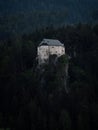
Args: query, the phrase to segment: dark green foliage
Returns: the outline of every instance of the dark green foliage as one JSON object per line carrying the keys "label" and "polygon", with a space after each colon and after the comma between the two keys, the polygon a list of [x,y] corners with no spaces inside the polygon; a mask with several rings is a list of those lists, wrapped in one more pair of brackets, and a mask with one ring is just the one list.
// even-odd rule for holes
{"label": "dark green foliage", "polygon": [[58,58],[58,62],[61,68],[62,67],[63,67],[67,65],[68,63],[68,56],[67,55],[63,55]]}
{"label": "dark green foliage", "polygon": [[[15,34],[7,39],[0,41],[0,128],[5,130],[9,129],[10,130],[42,130],[97,130],[98,128],[98,78],[97,80],[98,74],[98,25],[85,25],[81,23],[75,26],[68,26],[59,28],[55,28],[51,25],[52,26],[39,30],[37,30],[31,34],[27,35],[20,36]],[[43,38],[52,38],[59,39],[65,45],[66,49],[66,54],[58,58],[56,55],[51,55],[49,59],[49,64],[44,64],[39,67],[36,60],[37,48],[38,45]]]}

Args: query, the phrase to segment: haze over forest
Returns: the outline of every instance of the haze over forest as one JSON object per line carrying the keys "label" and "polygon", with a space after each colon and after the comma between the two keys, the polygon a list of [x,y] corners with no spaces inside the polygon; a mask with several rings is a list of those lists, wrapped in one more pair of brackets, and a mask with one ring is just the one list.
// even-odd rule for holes
{"label": "haze over forest", "polygon": [[37,28],[44,27],[51,25],[57,26],[69,24],[76,24],[80,22],[85,23],[96,23],[98,20],[98,0],[27,0],[0,0],[0,34],[10,33],[14,31],[17,32],[22,33],[26,32],[25,33],[31,32],[35,29]]}

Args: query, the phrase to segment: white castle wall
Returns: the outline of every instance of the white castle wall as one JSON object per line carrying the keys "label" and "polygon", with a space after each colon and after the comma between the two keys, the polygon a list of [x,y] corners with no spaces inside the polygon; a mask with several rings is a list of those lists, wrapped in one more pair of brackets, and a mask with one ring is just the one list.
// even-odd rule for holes
{"label": "white castle wall", "polygon": [[47,60],[49,56],[48,52],[49,54],[48,50],[49,50],[48,46],[39,46],[38,49],[37,53],[38,51],[38,60],[39,64],[46,62],[44,61]]}
{"label": "white castle wall", "polygon": [[56,54],[58,56],[65,54],[65,48],[62,46],[49,46],[49,50],[51,55]]}
{"label": "white castle wall", "polygon": [[48,46],[44,45],[46,46],[43,45],[41,46],[39,46],[37,52],[38,50],[38,55],[37,53],[38,57],[38,60],[39,64],[45,63],[48,59],[49,57],[49,55],[57,54],[55,55],[60,56],[64,54],[65,54],[65,50],[64,46]]}

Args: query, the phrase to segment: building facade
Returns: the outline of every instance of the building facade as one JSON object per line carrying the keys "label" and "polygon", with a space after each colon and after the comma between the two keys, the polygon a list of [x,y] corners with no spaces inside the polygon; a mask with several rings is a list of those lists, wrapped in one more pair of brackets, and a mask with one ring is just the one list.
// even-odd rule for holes
{"label": "building facade", "polygon": [[43,39],[41,43],[39,45],[37,49],[37,54],[38,62],[39,64],[46,63],[48,60],[50,55],[54,55],[54,54],[58,56],[56,57],[58,57],[65,54],[65,48],[63,44],[58,40],[52,39]]}

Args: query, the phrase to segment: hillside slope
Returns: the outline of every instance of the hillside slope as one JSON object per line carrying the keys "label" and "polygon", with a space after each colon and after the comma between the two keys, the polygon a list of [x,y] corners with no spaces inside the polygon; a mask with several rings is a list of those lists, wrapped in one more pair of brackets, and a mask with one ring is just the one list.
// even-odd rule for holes
{"label": "hillside slope", "polygon": [[14,0],[1,0],[0,3],[0,32],[8,32],[8,33],[13,31],[20,32],[30,32],[34,29],[36,28],[48,26],[52,24],[56,26],[64,25],[69,24],[80,23],[78,22],[87,23],[93,23],[98,22],[98,1],[96,0],[55,0]]}

